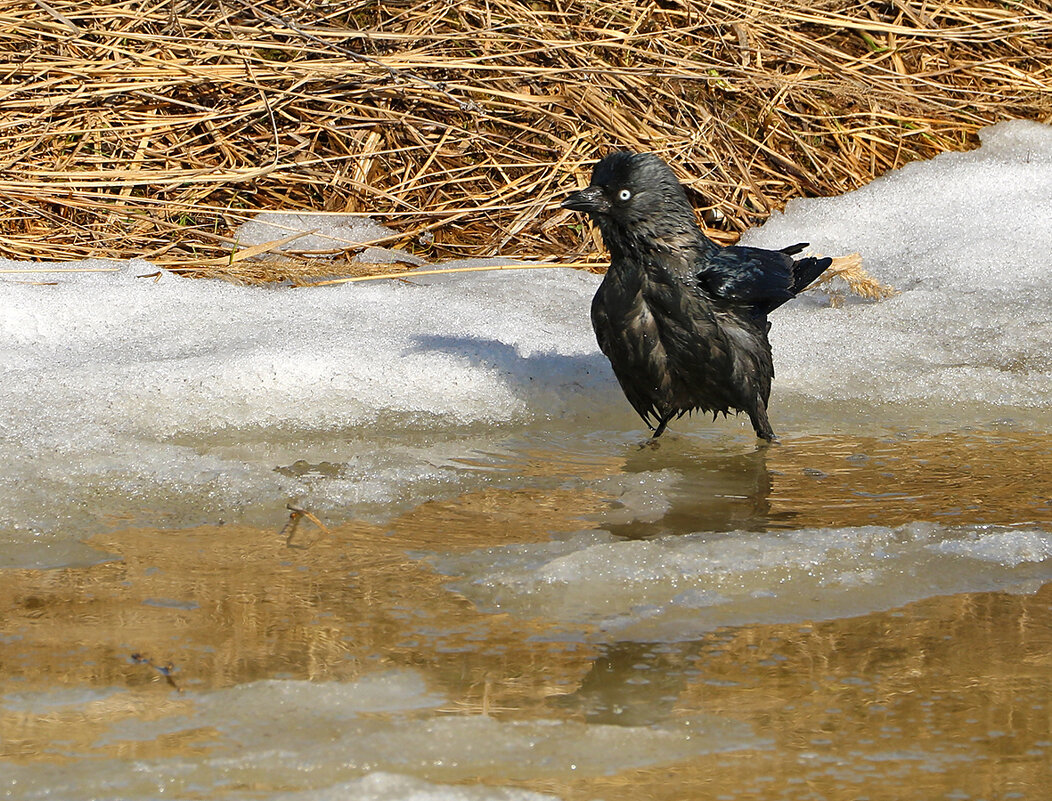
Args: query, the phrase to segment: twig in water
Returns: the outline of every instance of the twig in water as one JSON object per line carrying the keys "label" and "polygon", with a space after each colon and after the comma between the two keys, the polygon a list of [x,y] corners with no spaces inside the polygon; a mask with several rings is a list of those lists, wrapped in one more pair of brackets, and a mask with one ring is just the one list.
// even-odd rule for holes
{"label": "twig in water", "polygon": [[330,530],[312,513],[303,508],[290,503],[285,506],[290,510],[290,518],[279,534],[286,538],[286,546],[290,548],[306,549],[316,541],[303,542],[296,536],[301,520],[307,518],[326,534],[331,534]]}
{"label": "twig in water", "polygon": [[177,685],[172,675],[175,668],[173,664],[159,665],[154,662],[148,657],[139,653],[132,653],[131,658],[135,664],[144,664],[152,668],[162,675],[168,684],[179,693],[184,691]]}

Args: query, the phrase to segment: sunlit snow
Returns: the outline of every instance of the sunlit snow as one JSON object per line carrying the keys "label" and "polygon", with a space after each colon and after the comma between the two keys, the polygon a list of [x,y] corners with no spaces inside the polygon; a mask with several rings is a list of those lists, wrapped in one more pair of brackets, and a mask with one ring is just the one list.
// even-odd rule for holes
{"label": "sunlit snow", "polygon": [[[3,274],[0,313],[0,523],[42,541],[60,519],[124,511],[114,494],[178,517],[195,508],[236,516],[263,498],[308,497],[321,508],[373,512],[464,480],[448,460],[509,431],[565,426],[617,435],[642,429],[597,350],[588,321],[588,305],[598,277],[562,269],[438,276],[307,289],[264,289],[164,276],[159,281],[138,277],[155,271],[146,262],[131,262],[115,273],[52,275],[54,287],[29,284],[37,275]],[[774,426],[783,436],[855,425],[949,426],[1008,418],[1030,424],[1046,422],[1052,395],[1052,257],[1048,222],[1052,217],[1052,127],[1019,121],[985,130],[982,149],[909,165],[843,197],[798,201],[745,239],[749,244],[779,246],[806,238],[819,253],[861,252],[867,269],[903,292],[890,300],[831,308],[818,296],[797,301],[776,313],[772,335],[778,371],[772,401]],[[246,245],[303,228],[320,250],[384,233],[360,218],[271,214],[244,227]],[[339,476],[325,482],[281,468],[299,461],[345,465]],[[677,428],[705,432],[711,424],[696,419]],[[743,432],[739,421],[714,430]]]}
{"label": "sunlit snow", "polygon": [[933,401],[945,406],[1032,407],[1048,410],[1052,399],[1052,252],[1048,238],[1052,216],[1052,126],[1020,121],[984,129],[980,150],[942,155],[932,161],[910,164],[854,192],[837,198],[791,201],[786,210],[743,238],[746,244],[771,247],[804,236],[816,251],[831,254],[860,251],[866,268],[903,293],[878,305],[858,304],[832,312],[811,301],[800,301],[790,314],[780,316],[773,331],[779,391],[826,399],[855,399],[864,403]]}

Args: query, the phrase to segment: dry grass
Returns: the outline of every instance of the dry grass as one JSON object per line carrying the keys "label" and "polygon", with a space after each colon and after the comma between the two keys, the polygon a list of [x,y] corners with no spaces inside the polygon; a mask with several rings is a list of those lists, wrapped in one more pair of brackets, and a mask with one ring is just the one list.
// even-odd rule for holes
{"label": "dry grass", "polygon": [[[273,0],[258,5],[242,0],[107,1],[89,6],[67,0],[0,0],[0,255],[20,260],[145,257],[162,266],[202,267],[216,275],[240,251],[230,237],[237,224],[263,209],[313,209],[374,215],[403,234],[398,243],[430,258],[489,254],[577,261],[595,250],[591,235],[552,201],[585,181],[590,162],[614,147],[656,151],[674,164],[717,237],[726,243],[795,196],[840,194],[908,161],[974,145],[978,128],[1006,117],[1052,121],[1052,15],[1046,4],[968,0],[643,2],[467,0],[383,2]],[[285,274],[297,272],[295,257],[275,262]]]}
{"label": "dry grass", "polygon": [[830,303],[834,306],[841,305],[848,294],[875,301],[886,299],[899,293],[895,288],[881,282],[863,268],[860,254],[856,253],[833,258],[830,266],[819,279],[809,286],[807,290],[820,290],[828,293]]}

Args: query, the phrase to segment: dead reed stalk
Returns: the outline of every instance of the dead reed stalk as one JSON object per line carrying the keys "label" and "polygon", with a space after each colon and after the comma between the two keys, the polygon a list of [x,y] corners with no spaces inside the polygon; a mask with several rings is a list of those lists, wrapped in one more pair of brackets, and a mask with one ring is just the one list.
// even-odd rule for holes
{"label": "dead reed stalk", "polygon": [[265,209],[312,209],[373,215],[403,234],[399,244],[429,258],[488,255],[579,260],[594,248],[591,237],[553,201],[585,180],[591,162],[612,148],[650,149],[672,161],[718,238],[729,241],[795,196],[840,194],[908,161],[974,145],[978,128],[1004,118],[1052,119],[1052,13],[1045,4],[978,0],[822,0],[682,0],[640,4],[635,0],[431,1],[171,0],[144,4],[111,0],[88,6],[68,0],[0,0],[0,255],[20,260],[145,257],[162,266],[218,266],[238,250],[231,234],[240,222]]}

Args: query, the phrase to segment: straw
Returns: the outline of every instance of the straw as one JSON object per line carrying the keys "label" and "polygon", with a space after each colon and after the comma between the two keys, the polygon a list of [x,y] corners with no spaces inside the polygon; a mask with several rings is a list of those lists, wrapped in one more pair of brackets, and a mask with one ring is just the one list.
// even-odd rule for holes
{"label": "straw", "polygon": [[[144,4],[113,0],[87,6],[68,0],[0,0],[0,256],[22,260],[146,258],[159,266],[252,282],[324,275],[320,265],[258,253],[237,258],[236,227],[262,210],[308,210],[370,214],[401,233],[395,244],[429,260],[497,255],[527,260],[583,261],[597,250],[592,230],[558,209],[558,200],[585,182],[593,161],[614,149],[653,150],[673,164],[714,238],[726,244],[795,197],[840,194],[908,162],[974,146],[981,127],[1010,117],[1052,121],[1052,17],[1046,3],[896,0],[887,3],[713,0],[641,5],[633,0],[528,4],[503,0],[365,4],[343,0],[318,5],[292,0]],[[336,260],[351,269],[355,247]]]}

